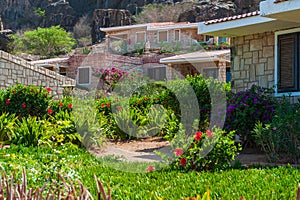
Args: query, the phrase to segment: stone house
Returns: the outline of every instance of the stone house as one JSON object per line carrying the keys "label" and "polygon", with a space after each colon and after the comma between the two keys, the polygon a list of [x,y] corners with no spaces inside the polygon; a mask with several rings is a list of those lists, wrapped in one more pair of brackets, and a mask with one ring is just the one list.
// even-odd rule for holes
{"label": "stone house", "polygon": [[106,45],[110,51],[123,53],[129,51],[138,49],[142,49],[146,48],[146,52],[149,49],[172,48],[174,49],[185,48],[185,49],[197,44],[199,42],[207,41],[210,43],[228,42],[226,38],[213,37],[209,36],[201,35],[197,34],[198,23],[181,22],[176,23],[172,22],[163,22],[159,23],[155,23],[141,24],[122,26],[113,27],[105,28],[100,28],[100,30],[106,33]]}
{"label": "stone house", "polygon": [[230,77],[230,51],[228,48],[227,50],[205,51],[199,51],[186,54],[183,54],[165,58],[160,59],[160,63],[168,65],[169,68],[174,69],[167,75],[169,75],[168,79],[172,79],[178,73],[184,77],[187,75],[202,74],[206,78],[212,77],[222,82],[227,82]]}
{"label": "stone house", "polygon": [[231,71],[232,77],[231,79],[233,91],[240,91],[250,87],[253,83],[264,87],[275,88],[275,95],[280,96],[287,95],[296,96],[300,95],[300,41],[300,24],[299,20],[300,12],[300,0],[267,0],[260,3],[260,11],[198,23],[198,35],[206,34],[216,36],[227,37],[231,37]]}

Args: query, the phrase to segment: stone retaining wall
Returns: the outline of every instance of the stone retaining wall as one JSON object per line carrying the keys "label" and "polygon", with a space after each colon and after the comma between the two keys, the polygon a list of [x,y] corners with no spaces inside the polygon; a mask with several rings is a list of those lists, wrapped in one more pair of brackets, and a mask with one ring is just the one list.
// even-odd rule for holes
{"label": "stone retaining wall", "polygon": [[75,80],[61,75],[57,73],[47,69],[33,65],[23,59],[0,50],[0,89],[4,89],[13,85],[13,84],[20,83],[26,85],[34,85],[47,87],[51,87],[51,93],[58,97],[62,97],[64,87],[77,85]]}

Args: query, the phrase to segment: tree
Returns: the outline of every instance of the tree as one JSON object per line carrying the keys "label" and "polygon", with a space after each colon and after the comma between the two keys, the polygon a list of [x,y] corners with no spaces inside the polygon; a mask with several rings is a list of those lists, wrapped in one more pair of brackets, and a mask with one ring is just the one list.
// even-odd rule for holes
{"label": "tree", "polygon": [[53,57],[58,55],[64,53],[70,52],[72,48],[75,44],[75,39],[71,38],[69,33],[65,30],[59,26],[53,26],[48,28],[42,28],[40,27],[35,30],[25,31],[24,34],[16,35],[11,36],[13,40],[10,45],[11,49],[16,52],[21,51],[28,53],[39,55],[46,57]]}

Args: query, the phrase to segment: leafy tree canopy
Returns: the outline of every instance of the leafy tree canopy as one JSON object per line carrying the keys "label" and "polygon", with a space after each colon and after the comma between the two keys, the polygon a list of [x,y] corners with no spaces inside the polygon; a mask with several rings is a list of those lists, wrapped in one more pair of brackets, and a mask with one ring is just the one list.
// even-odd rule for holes
{"label": "leafy tree canopy", "polygon": [[72,48],[75,44],[75,39],[71,38],[70,33],[65,30],[59,26],[53,26],[48,28],[42,28],[40,27],[35,30],[26,31],[22,34],[16,34],[12,35],[12,41],[10,44],[11,50],[16,53],[19,52],[23,52],[30,53],[47,57],[53,57],[58,55],[64,53],[70,52]]}

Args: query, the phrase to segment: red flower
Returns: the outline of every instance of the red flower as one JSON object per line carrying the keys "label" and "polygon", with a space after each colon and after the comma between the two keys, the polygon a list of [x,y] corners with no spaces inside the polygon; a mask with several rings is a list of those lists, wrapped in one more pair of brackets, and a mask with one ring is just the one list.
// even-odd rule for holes
{"label": "red flower", "polygon": [[180,160],[180,164],[184,167],[186,166],[186,158],[181,158]]}
{"label": "red flower", "polygon": [[72,109],[70,108],[72,108],[72,104],[68,104],[68,108]]}
{"label": "red flower", "polygon": [[12,94],[16,93],[15,92],[15,90],[12,90]]}
{"label": "red flower", "polygon": [[138,100],[138,104],[142,103],[141,102],[141,100]]}
{"label": "red flower", "polygon": [[48,109],[47,113],[48,111],[48,114],[52,114],[53,112],[53,110],[52,109]]}
{"label": "red flower", "polygon": [[110,103],[109,102],[105,105],[109,108],[110,107]]}
{"label": "red flower", "polygon": [[121,111],[122,107],[120,106],[118,106],[117,109],[119,111]]}
{"label": "red flower", "polygon": [[206,133],[208,137],[212,137],[213,135],[213,134],[210,130],[206,130]]}
{"label": "red flower", "polygon": [[149,172],[150,172],[154,171],[154,167],[153,166],[149,166],[146,171]]}
{"label": "red flower", "polygon": [[195,134],[195,135],[194,139],[198,141],[200,141],[202,136],[202,132],[201,131],[197,131]]}
{"label": "red flower", "polygon": [[48,87],[47,89],[46,87],[47,92],[50,92],[51,90],[52,89]]}
{"label": "red flower", "polygon": [[59,104],[59,107],[62,107],[63,105],[63,103],[61,101]]}
{"label": "red flower", "polygon": [[146,97],[145,96],[144,101],[147,101],[149,99]]}
{"label": "red flower", "polygon": [[161,103],[166,104],[167,104],[167,101],[165,100]]}
{"label": "red flower", "polygon": [[174,151],[175,155],[178,157],[182,155],[183,153],[183,149],[181,148],[175,148]]}
{"label": "red flower", "polygon": [[104,108],[105,106],[104,102],[103,104],[102,102],[101,107]]}
{"label": "red flower", "polygon": [[22,103],[21,107],[22,105],[22,108],[26,108],[26,103]]}
{"label": "red flower", "polygon": [[8,106],[10,103],[10,99],[6,99],[5,102]]}

